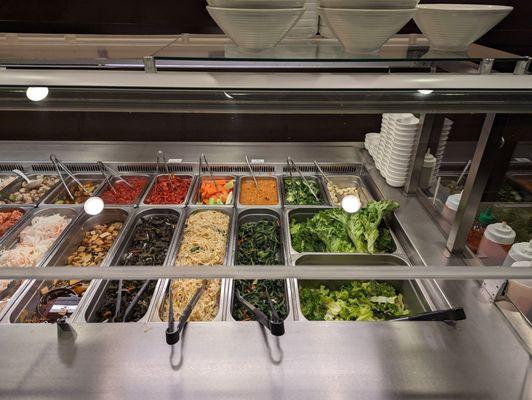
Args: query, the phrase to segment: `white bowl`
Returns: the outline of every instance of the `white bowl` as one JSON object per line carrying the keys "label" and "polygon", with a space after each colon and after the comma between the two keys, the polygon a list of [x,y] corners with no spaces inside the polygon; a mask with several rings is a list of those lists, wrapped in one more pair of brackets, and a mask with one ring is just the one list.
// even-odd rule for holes
{"label": "white bowl", "polygon": [[291,38],[309,38],[313,37],[317,34],[318,28],[316,23],[316,26],[312,27],[298,27],[297,25],[292,28],[286,35],[286,37]]}
{"label": "white bowl", "polygon": [[445,51],[465,51],[469,45],[485,34],[509,14],[513,8],[508,6],[484,5],[450,4],[426,4],[418,6],[418,11],[414,18],[416,23],[422,32],[429,40],[431,49]]}
{"label": "white bowl", "polygon": [[208,5],[212,7],[227,8],[250,9],[272,9],[295,8],[299,8],[304,7],[305,0],[207,0]]}
{"label": "white bowl", "polygon": [[324,8],[332,8],[355,9],[412,9],[416,7],[420,0],[319,0],[320,6]]}
{"label": "white bowl", "polygon": [[362,53],[376,53],[387,40],[401,29],[412,17],[416,13],[416,9],[394,10],[370,10],[319,8],[320,16],[324,18],[329,27],[342,44],[347,52]]}
{"label": "white bowl", "polygon": [[394,187],[401,187],[405,185],[406,181],[406,179],[400,179],[386,178],[386,183],[391,186]]}
{"label": "white bowl", "polygon": [[224,8],[206,6],[208,12],[221,29],[241,48],[254,51],[272,48],[284,37],[301,16],[304,10],[303,8],[283,9],[246,9]]}

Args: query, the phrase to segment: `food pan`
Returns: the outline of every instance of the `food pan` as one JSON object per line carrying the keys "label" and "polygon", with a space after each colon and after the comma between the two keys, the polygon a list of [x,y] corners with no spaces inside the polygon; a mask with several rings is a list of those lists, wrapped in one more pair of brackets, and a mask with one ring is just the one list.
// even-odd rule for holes
{"label": "food pan", "polygon": [[236,176],[232,175],[214,175],[214,179],[233,179],[234,183],[233,192],[232,191],[233,197],[231,203],[226,205],[222,205],[210,204],[206,205],[202,204],[198,204],[200,188],[203,180],[208,181],[212,179],[209,174],[202,174],[201,177],[196,178],[192,196],[189,201],[189,206],[192,206],[204,208],[209,207],[228,208],[233,207],[236,203],[235,197],[236,199],[239,195],[238,190],[238,180]]}
{"label": "food pan", "polygon": [[[77,220],[70,233],[67,240],[63,240],[55,249],[45,263],[46,266],[66,266],[68,263],[67,259],[79,246],[83,238],[84,233],[93,229],[95,225],[102,224],[106,224],[114,222],[124,222],[121,230],[101,264],[102,266],[107,265],[111,258],[117,245],[121,240],[128,227],[128,223],[131,212],[126,208],[113,207],[104,209],[101,214],[95,216],[83,215]],[[63,210],[63,207],[56,207],[54,208],[49,208],[46,210]]]}
{"label": "food pan", "polygon": [[[329,181],[341,188],[350,187],[356,187],[358,190],[359,197],[363,207],[367,206],[368,203],[373,200],[363,181],[359,176],[351,175],[328,175],[327,177]],[[333,206],[335,206],[330,192],[327,186],[328,181],[324,180],[325,189],[329,203]]]}
{"label": "food pan", "polygon": [[[326,190],[323,183],[321,178],[319,176],[311,175],[304,175],[307,180],[311,180],[317,183],[319,190],[318,197],[321,201],[321,204],[313,205],[307,205],[287,204],[286,199],[284,179],[290,179],[290,175],[282,175],[279,180],[280,182],[280,188],[282,199],[282,205],[287,208],[312,208],[317,207],[330,206],[328,199],[326,193],[325,195]],[[292,176],[296,180],[301,178],[295,171]]]}
{"label": "food pan", "polygon": [[237,208],[253,208],[260,207],[273,208],[281,206],[281,197],[280,193],[281,191],[281,187],[279,179],[275,176],[266,176],[256,175],[257,181],[266,180],[275,180],[277,185],[277,199],[276,204],[270,205],[264,205],[242,204],[240,201],[240,197],[242,189],[242,182],[245,180],[253,180],[253,176],[243,176],[239,177],[239,182],[238,186],[239,190],[237,201]]}
{"label": "food pan", "polygon": [[[152,176],[148,174],[144,174],[134,173],[126,174],[122,173],[120,177],[143,177],[147,179],[146,184],[140,192],[135,201],[129,204],[116,204],[106,203],[105,205],[106,207],[110,206],[127,207],[134,207],[138,205],[143,196],[147,188],[151,185]],[[109,185],[104,180],[104,182],[98,191],[95,195],[100,197],[104,193],[109,189]],[[121,179],[115,178],[114,177],[110,179],[113,185]]]}
{"label": "food pan", "polygon": [[[408,268],[409,266],[405,259],[391,255],[304,255],[295,260],[295,265],[341,265],[357,267],[357,266],[376,266],[374,267],[395,265],[401,268]],[[386,280],[403,294],[404,302],[406,306],[410,311],[410,315],[415,315],[424,312],[433,310],[429,302],[423,295],[418,280]],[[301,306],[299,292],[301,287],[318,288],[323,285],[330,289],[335,289],[341,286],[346,280],[303,280],[293,279],[293,298],[298,320],[307,321],[301,310]]]}
{"label": "food pan", "polygon": [[[83,203],[69,204],[55,204],[55,201],[59,199],[59,198],[68,197],[66,189],[62,183],[60,183],[45,197],[41,203],[42,205],[69,206],[78,207],[83,206]],[[100,174],[75,174],[75,177],[82,183],[86,183],[91,182],[95,184],[95,189],[90,197],[94,196],[101,188],[103,184],[104,180],[103,176]],[[72,192],[76,189],[78,185],[73,179],[69,177],[66,181],[66,183],[70,191]]]}
{"label": "food pan", "polygon": [[[3,189],[0,192],[0,201],[5,201],[9,204],[15,204],[8,200],[9,195],[19,190],[22,186],[23,180],[19,178],[9,184]],[[59,181],[40,197],[38,201],[30,203],[20,204],[22,206],[36,206],[46,198],[46,196],[61,182]],[[51,173],[44,174],[27,174],[28,178],[31,180],[35,179],[38,175],[45,176],[57,176],[57,174]]]}
{"label": "food pan", "polygon": [[28,218],[30,217],[34,208],[32,207],[14,206],[2,205],[0,208],[0,212],[9,212],[17,210],[24,214],[22,216],[13,226],[6,230],[4,234],[0,236],[0,245],[2,241],[9,237],[10,233],[13,231]]}
{"label": "food pan", "polygon": [[[151,216],[175,216],[176,228],[173,237],[169,244],[166,259],[163,265],[167,265],[170,262],[171,250],[179,231],[181,211],[173,209],[151,208],[141,208],[134,216],[128,230],[124,235],[123,239],[118,245],[109,265],[121,265],[121,259],[126,251],[130,248],[133,237],[141,218]],[[82,311],[78,321],[81,320],[84,322],[96,322],[96,315],[97,311],[103,304],[105,293],[109,286],[111,281],[103,281],[99,280],[90,299],[86,302],[86,306]],[[157,280],[155,280],[155,284],[151,292],[151,296],[150,306],[146,311],[145,315],[137,322],[147,320],[151,307],[151,303],[155,299],[157,291]]]}
{"label": "food pan", "polygon": [[[298,252],[293,248],[292,243],[290,232],[290,221],[294,219],[298,221],[306,220],[319,212],[329,208],[321,207],[316,207],[312,208],[306,208],[292,209],[288,210],[285,214],[285,227],[288,246],[289,252],[293,260],[297,256],[304,254]],[[387,226],[390,231],[392,238],[397,249],[391,254],[404,255],[404,251],[401,247],[399,242],[393,231],[391,229],[389,224],[385,222]],[[353,255],[366,255],[366,253],[330,253],[326,252],[322,253],[312,252],[314,253],[304,253],[307,254],[325,254],[336,255],[340,254]]]}
{"label": "food pan", "polygon": [[13,173],[9,172],[0,172],[0,180],[11,177],[16,178],[11,182],[3,186],[0,186],[0,191],[4,188],[13,183],[18,179],[22,179]]}
{"label": "food pan", "polygon": [[1,292],[0,293],[0,324],[8,320],[7,316],[12,307],[16,303],[18,299],[26,289],[27,285],[30,284],[31,280],[13,280],[9,281],[7,279],[8,283],[8,287]]}
{"label": "food pan", "polygon": [[[36,312],[38,306],[41,298],[41,289],[48,285],[52,285],[54,281],[42,281],[32,280],[25,288],[24,292],[10,310],[4,322],[9,323],[29,323],[23,320],[23,314],[25,310],[29,310],[29,312]],[[75,311],[73,311],[69,317],[72,320],[81,305],[81,300],[90,293],[88,287],[84,293],[82,298],[78,304]]]}
{"label": "food pan", "polygon": [[[233,237],[235,242],[233,246],[234,258],[234,264],[237,265],[237,254],[238,246],[237,242],[238,238],[238,232],[241,225],[248,222],[254,222],[266,219],[271,220],[276,220],[280,223],[281,261],[279,265],[285,265],[287,259],[286,248],[286,241],[283,226],[283,221],[280,212],[274,209],[262,208],[247,208],[239,211],[237,221],[235,232]],[[228,279],[226,320],[230,320],[237,321],[233,318],[234,290],[234,279]],[[288,314],[285,320],[293,320],[293,316],[292,307],[289,300],[292,298],[290,285],[288,280],[285,280],[285,290],[286,302]],[[250,321],[241,321],[245,323]]]}
{"label": "food pan", "polygon": [[148,198],[156,183],[158,178],[161,177],[167,176],[167,174],[161,174],[154,177],[148,187],[144,194],[140,203],[141,206],[154,207],[179,207],[181,208],[186,206],[190,200],[194,188],[195,182],[195,178],[193,175],[185,174],[178,174],[173,175],[180,178],[190,178],[191,182],[187,190],[184,201],[179,204],[148,204],[144,201]]}
{"label": "food pan", "polygon": [[[170,256],[171,261],[167,265],[173,265],[178,253],[186,222],[189,216],[195,213],[205,211],[212,210],[221,212],[230,216],[229,226],[224,265],[231,265],[232,259],[232,240],[235,222],[233,217],[234,211],[232,208],[222,207],[211,207],[203,206],[203,207],[191,209],[187,208],[179,234],[177,242]],[[169,281],[168,279],[160,280],[156,290],[157,296],[153,306],[148,320],[155,322],[163,322],[162,314],[164,302],[167,297]],[[225,311],[225,299],[227,283],[227,279],[221,279],[221,284],[218,307],[218,311],[216,317],[212,320],[218,321],[223,319]]]}

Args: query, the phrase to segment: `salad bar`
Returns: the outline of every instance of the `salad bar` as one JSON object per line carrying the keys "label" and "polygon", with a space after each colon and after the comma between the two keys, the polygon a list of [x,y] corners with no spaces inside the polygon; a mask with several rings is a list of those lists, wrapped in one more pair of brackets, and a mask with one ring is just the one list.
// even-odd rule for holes
{"label": "salad bar", "polygon": [[[279,279],[169,279],[125,280],[32,280],[2,281],[0,333],[7,335],[18,360],[26,366],[35,361],[32,354],[41,353],[42,361],[61,369],[68,380],[99,364],[114,381],[103,386],[118,386],[133,399],[143,394],[142,386],[162,397],[165,385],[182,378],[192,385],[186,392],[200,398],[216,397],[223,386],[234,398],[234,384],[221,384],[224,378],[253,380],[258,369],[291,378],[302,393],[312,390],[322,398],[330,397],[331,390],[341,396],[353,392],[346,388],[354,373],[364,377],[355,387],[366,397],[392,387],[375,383],[392,375],[404,390],[416,383],[390,371],[377,374],[380,356],[389,361],[391,370],[403,370],[414,361],[396,353],[405,350],[424,366],[436,356],[446,369],[460,361],[465,367],[447,377],[438,390],[445,391],[451,381],[468,388],[472,377],[463,370],[480,371],[491,378],[505,368],[504,379],[515,376],[528,356],[517,343],[509,342],[497,355],[504,368],[490,363],[475,350],[496,338],[507,340],[508,328],[503,324],[491,325],[490,339],[477,336],[476,327],[497,318],[491,305],[477,303],[474,281],[451,282],[426,279],[389,280]],[[120,173],[109,181],[94,171],[94,161],[77,162],[75,177],[88,189],[88,193],[65,175],[65,182],[75,199],[69,196],[59,179],[44,197],[29,204],[9,203],[0,207],[7,228],[0,240],[0,259],[12,264],[13,251],[18,245],[43,247],[33,258],[35,267],[70,266],[109,268],[116,266],[149,266],[163,268],[175,265],[204,266],[337,266],[409,269],[421,261],[457,265],[459,258],[446,259],[420,245],[430,237],[431,244],[445,241],[421,205],[413,207],[397,190],[386,186],[370,164],[363,164],[359,147],[340,146],[332,151],[316,146],[330,161],[320,161],[322,173],[312,164],[313,146],[308,146],[306,158],[291,149],[302,160],[289,168],[282,159],[252,165],[233,161],[212,162],[207,170],[191,160],[167,164],[170,171],[159,175],[156,165],[145,158],[133,163],[105,162]],[[191,310],[179,343],[170,347],[164,341],[171,320],[178,321],[197,294],[201,294]],[[464,306],[467,318],[449,323],[415,321],[417,316]],[[336,387],[302,381],[301,370],[316,363],[319,373],[338,382]],[[117,374],[115,362],[103,361],[111,356],[117,360],[137,360],[136,365],[150,364],[153,371]],[[102,197],[106,205],[97,216],[85,213],[81,197]],[[66,320],[78,336],[74,343],[57,337],[56,322]],[[341,207],[344,196],[355,196],[361,209],[352,215]],[[38,371],[31,385],[35,390],[46,387],[48,372]],[[216,361],[227,363],[229,370],[221,368],[204,375],[200,366]],[[43,246],[30,235],[38,223],[44,223]],[[477,379],[474,385],[498,392],[500,380],[488,385],[485,379]],[[6,200],[21,181],[16,177],[0,194]],[[32,328],[31,352],[21,353],[19,349]],[[265,398],[290,397],[290,393],[275,394],[269,386],[263,386]],[[210,159],[224,159],[212,147],[204,146]],[[422,373],[429,379],[436,378],[436,371],[429,367]],[[437,338],[431,350],[425,346],[427,336]],[[219,388],[201,384],[206,379],[216,379]],[[156,377],[162,386],[154,387],[148,380]],[[244,390],[243,397],[253,397],[254,389]],[[83,393],[92,385],[82,383]],[[132,373],[138,382],[130,386]]]}

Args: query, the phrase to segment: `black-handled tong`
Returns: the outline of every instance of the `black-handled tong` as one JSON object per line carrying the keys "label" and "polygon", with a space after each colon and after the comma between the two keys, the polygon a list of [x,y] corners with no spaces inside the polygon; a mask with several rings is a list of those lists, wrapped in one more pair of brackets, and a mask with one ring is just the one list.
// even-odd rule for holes
{"label": "black-handled tong", "polygon": [[272,320],[270,320],[266,314],[243,298],[240,293],[236,288],[235,293],[236,300],[251,312],[252,312],[256,320],[267,329],[275,336],[282,336],[285,332],[284,325],[284,321],[279,318],[278,314],[273,305],[269,294],[266,289],[266,293],[268,304],[271,310],[272,316]]}
{"label": "black-handled tong", "polygon": [[203,279],[201,286],[197,289],[195,293],[191,298],[179,318],[178,321],[177,328],[175,325],[175,320],[174,316],[171,281],[170,280],[169,287],[169,318],[168,327],[166,331],[166,340],[167,344],[171,345],[175,344],[180,340],[180,336],[186,324],[189,317],[197,303],[206,289],[208,281]]}
{"label": "black-handled tong", "polygon": [[416,315],[397,318],[391,319],[391,321],[457,321],[466,319],[466,315],[464,310],[462,307],[449,309],[433,311],[422,313]]}

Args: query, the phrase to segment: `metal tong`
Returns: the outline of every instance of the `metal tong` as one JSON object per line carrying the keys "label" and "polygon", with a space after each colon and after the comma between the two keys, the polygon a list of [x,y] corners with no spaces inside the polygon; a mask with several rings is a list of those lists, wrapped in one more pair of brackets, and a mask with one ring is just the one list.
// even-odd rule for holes
{"label": "metal tong", "polygon": [[452,308],[450,309],[433,311],[422,313],[412,316],[401,317],[392,319],[389,321],[457,321],[466,319],[466,315],[464,309],[461,307],[457,308]]}
{"label": "metal tong", "polygon": [[215,187],[218,192],[221,192],[221,189],[216,181],[209,164],[204,153],[201,153],[199,159],[199,183],[198,198],[199,202],[202,202],[201,193],[202,173],[202,169],[203,161],[207,167],[208,172],[210,177],[214,183]]}
{"label": "metal tong", "polygon": [[74,201],[74,197],[64,179],[61,172],[61,168],[74,182],[76,182],[81,189],[87,194],[90,195],[90,193],[86,190],[84,186],[66,166],[61,160],[59,160],[55,154],[50,154],[49,158],[57,172],[59,177],[69,196]]}
{"label": "metal tong", "polygon": [[300,176],[302,180],[316,200],[320,201],[319,197],[318,196],[314,191],[312,187],[308,182],[308,181],[305,177],[302,172],[297,165],[291,158],[292,157],[287,157],[287,161],[289,168],[290,177],[293,182],[293,178],[291,170],[291,166],[293,166]]}
{"label": "metal tong", "polygon": [[107,173],[109,173],[111,177],[115,178],[120,181],[124,182],[129,188],[134,189],[132,185],[124,179],[124,178],[111,168],[105,164],[101,161],[97,161],[97,164],[99,168],[101,173],[105,179],[107,183],[113,192],[114,193],[116,194],[116,191]]}
{"label": "metal tong", "polygon": [[166,173],[169,177],[171,179],[175,178],[173,173],[171,174],[168,167],[168,163],[163,151],[162,150],[158,150],[156,158],[156,174],[159,175],[159,169],[161,162],[163,165]]}
{"label": "metal tong", "polygon": [[249,159],[247,155],[245,155],[245,159],[250,172],[254,181],[255,185],[257,191],[259,191],[259,188],[257,180],[253,170],[250,163]]}
{"label": "metal tong", "polygon": [[169,316],[168,327],[166,331],[166,342],[170,345],[176,344],[180,339],[181,332],[183,331],[189,317],[197,303],[206,289],[208,281],[204,279],[200,287],[196,291],[189,301],[179,318],[177,326],[176,328],[175,323],[172,294],[172,281],[170,280],[168,288],[169,288],[168,292],[169,310]]}
{"label": "metal tong", "polygon": [[278,314],[274,307],[267,288],[265,292],[270,309],[271,311],[272,319],[271,321],[265,313],[249,302],[242,297],[238,289],[235,289],[235,296],[237,301],[251,312],[252,312],[256,320],[267,329],[275,336],[282,336],[285,332],[284,325],[284,321],[280,319]]}
{"label": "metal tong", "polygon": [[312,161],[322,176],[327,182],[332,184],[331,180],[328,178],[316,160]]}

